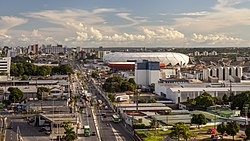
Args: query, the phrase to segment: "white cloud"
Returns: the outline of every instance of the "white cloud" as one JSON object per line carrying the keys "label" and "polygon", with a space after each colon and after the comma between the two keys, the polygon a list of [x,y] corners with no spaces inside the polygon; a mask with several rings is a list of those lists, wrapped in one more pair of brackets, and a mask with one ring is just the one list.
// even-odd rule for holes
{"label": "white cloud", "polygon": [[8,35],[4,34],[0,34],[0,44],[3,45],[7,45],[11,43],[11,41],[12,37]]}
{"label": "white cloud", "polygon": [[[76,32],[77,36],[77,38],[76,36],[77,41],[87,41],[88,39],[88,34],[84,32]],[[73,39],[71,36],[71,41]],[[69,39],[69,41],[70,41],[70,40]]]}
{"label": "white cloud", "polygon": [[115,12],[117,10],[110,8],[101,8],[97,9],[94,9],[93,12],[95,14],[109,12]]}
{"label": "white cloud", "polygon": [[190,16],[203,16],[211,14],[207,11],[202,11],[198,12],[184,13],[179,14],[177,15]]}
{"label": "white cloud", "polygon": [[97,40],[102,40],[103,36],[101,32],[99,30],[95,29],[92,27],[91,26],[90,31],[93,36],[91,36]]}
{"label": "white cloud", "polygon": [[135,18],[130,17],[131,14],[129,13],[117,13],[117,16],[130,22],[131,22],[131,23],[123,25],[121,25],[116,27],[121,27],[119,28],[124,27],[129,27],[138,25],[146,21],[147,20],[137,20],[135,16]]}
{"label": "white cloud", "polygon": [[43,35],[40,34],[38,29],[35,29],[33,30],[31,35],[34,37],[41,37]]}
{"label": "white cloud", "polygon": [[29,42],[30,41],[30,37],[29,39],[25,34],[21,34],[21,35],[18,39],[18,41],[23,42]]}
{"label": "white cloud", "polygon": [[144,26],[143,31],[145,35],[148,39],[159,40],[171,40],[182,39],[186,36],[184,34],[172,28],[165,27],[161,26],[157,27],[151,27],[147,28],[145,27]]}
{"label": "white cloud", "polygon": [[233,44],[231,43],[237,44],[241,43],[243,40],[240,38],[236,37],[228,36],[224,34],[206,34],[208,35],[198,34],[194,33],[192,38],[190,39],[193,41],[199,43],[215,44]]}
{"label": "white cloud", "polygon": [[8,30],[16,26],[26,23],[27,21],[26,19],[10,16],[0,16],[0,35],[1,35],[5,34]]}

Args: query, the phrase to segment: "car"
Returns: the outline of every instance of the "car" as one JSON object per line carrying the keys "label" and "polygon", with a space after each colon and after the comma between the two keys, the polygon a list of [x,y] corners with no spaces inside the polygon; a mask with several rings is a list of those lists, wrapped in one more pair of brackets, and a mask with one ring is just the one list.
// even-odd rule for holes
{"label": "car", "polygon": [[214,140],[218,140],[222,138],[222,137],[216,134],[212,134],[214,135],[211,135],[211,139]]}
{"label": "car", "polygon": [[46,135],[50,135],[51,133],[51,131],[46,131],[45,133]]}
{"label": "car", "polygon": [[215,128],[211,128],[207,130],[207,133],[209,134],[213,134],[217,131],[216,130]]}
{"label": "car", "polygon": [[40,132],[44,132],[45,130],[45,128],[42,128],[38,131]]}
{"label": "car", "polygon": [[248,137],[244,134],[242,134],[241,133],[240,138],[246,139]]}
{"label": "car", "polygon": [[93,131],[91,134],[92,136],[96,136],[96,132]]}
{"label": "car", "polygon": [[46,126],[44,127],[43,127],[38,131],[40,132],[49,131],[50,129],[50,127]]}

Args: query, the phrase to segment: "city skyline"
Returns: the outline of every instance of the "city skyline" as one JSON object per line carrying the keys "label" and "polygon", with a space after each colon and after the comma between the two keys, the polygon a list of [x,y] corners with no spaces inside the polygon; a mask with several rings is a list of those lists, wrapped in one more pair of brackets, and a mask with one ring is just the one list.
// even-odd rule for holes
{"label": "city skyline", "polygon": [[250,36],[248,28],[250,25],[250,0],[212,0],[208,1],[190,0],[184,2],[180,0],[160,0],[156,1],[146,0],[140,0],[134,1],[130,0],[124,1],[111,0],[107,1],[95,0],[90,1],[82,0],[66,1],[68,0],[53,1],[49,0],[37,1],[28,0],[24,1],[12,0],[0,2],[0,45],[19,46],[26,46],[32,44],[62,44],[67,46],[96,47],[100,46],[109,47],[127,46],[128,47],[142,46],[149,47],[189,47],[206,46],[213,47],[218,46],[222,47],[227,46],[245,47],[250,45]]}

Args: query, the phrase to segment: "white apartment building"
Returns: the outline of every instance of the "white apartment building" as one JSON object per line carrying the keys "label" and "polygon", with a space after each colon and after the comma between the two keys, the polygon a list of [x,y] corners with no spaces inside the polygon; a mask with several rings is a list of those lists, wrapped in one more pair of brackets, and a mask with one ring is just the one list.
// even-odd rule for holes
{"label": "white apartment building", "polygon": [[0,73],[4,73],[4,72],[8,74],[9,77],[10,75],[10,71],[11,61],[11,57],[5,57],[1,59],[0,57]]}
{"label": "white apartment building", "polygon": [[233,66],[229,67],[216,67],[203,69],[203,81],[208,81],[209,79],[209,77],[216,77],[220,80],[222,80],[226,81],[230,80],[230,76],[237,77],[240,79],[242,78],[243,72],[242,73],[243,69],[243,68],[239,66]]}

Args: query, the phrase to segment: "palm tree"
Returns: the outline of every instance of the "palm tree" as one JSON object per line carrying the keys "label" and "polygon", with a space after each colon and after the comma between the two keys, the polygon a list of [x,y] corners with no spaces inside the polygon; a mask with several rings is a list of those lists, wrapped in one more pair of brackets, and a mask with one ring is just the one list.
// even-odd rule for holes
{"label": "palm tree", "polygon": [[66,122],[68,123],[65,123],[65,127],[64,128],[65,130],[64,134],[65,132],[65,137],[66,141],[73,141],[77,139],[77,137],[73,127],[71,127],[71,123],[70,122]]}
{"label": "palm tree", "polygon": [[74,107],[74,112],[76,108],[76,104],[79,98],[79,96],[72,96],[74,97],[70,97],[69,105],[72,107]]}

